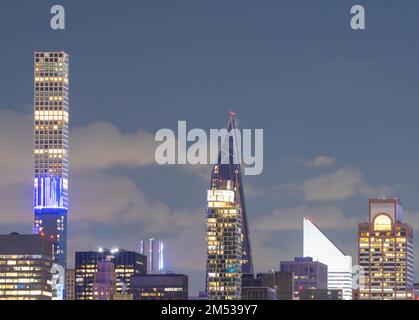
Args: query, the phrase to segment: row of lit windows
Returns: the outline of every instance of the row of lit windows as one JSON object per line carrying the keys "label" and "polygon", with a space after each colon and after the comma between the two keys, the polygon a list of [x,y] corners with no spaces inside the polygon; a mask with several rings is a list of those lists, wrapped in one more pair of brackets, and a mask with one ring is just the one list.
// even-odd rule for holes
{"label": "row of lit windows", "polygon": [[[62,121],[68,118],[68,112],[62,110],[54,111],[38,110],[36,111],[35,112],[35,120],[46,121],[44,120],[51,121],[49,120]],[[62,98],[60,97],[54,97],[57,98]]]}
{"label": "row of lit windows", "polygon": [[53,81],[58,82],[56,81],[61,81],[65,83],[69,83],[68,78],[66,74],[64,74],[60,76],[55,76],[47,77],[49,76],[43,77],[45,76],[39,76],[41,77],[36,76],[35,79],[36,82]]}
{"label": "row of lit windows", "polygon": [[41,279],[37,278],[16,278],[18,279],[12,278],[14,279],[6,278],[0,278],[0,283],[12,283],[16,284],[19,283],[40,283],[41,281]]}
{"label": "row of lit windows", "polygon": [[39,277],[40,273],[38,272],[0,272],[0,277],[13,278],[25,278]]}
{"label": "row of lit windows", "polygon": [[22,295],[29,295],[38,296],[43,295],[49,297],[53,296],[52,295],[52,293],[47,291],[35,290],[20,290],[6,291],[0,290],[0,295],[11,295],[15,296]]}
{"label": "row of lit windows", "polygon": [[42,255],[5,255],[0,254],[0,259],[12,259],[16,260],[21,259],[41,259],[42,257]]}
{"label": "row of lit windows", "polygon": [[49,150],[41,149],[35,149],[35,154],[42,154],[46,153],[51,154],[57,154],[61,155],[62,154],[66,154],[67,151],[63,149],[47,149]]}

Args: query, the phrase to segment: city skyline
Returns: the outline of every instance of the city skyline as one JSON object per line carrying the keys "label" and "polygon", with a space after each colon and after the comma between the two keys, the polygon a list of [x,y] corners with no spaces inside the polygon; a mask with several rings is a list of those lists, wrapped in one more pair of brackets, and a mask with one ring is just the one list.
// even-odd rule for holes
{"label": "city skyline", "polygon": [[[418,27],[412,12],[418,11],[418,4],[400,5],[389,1],[390,6],[367,5],[372,11],[367,34],[354,36],[347,27],[348,7],[330,2],[319,7],[335,13],[325,18],[315,4],[306,3],[307,12],[289,2],[256,7],[249,2],[240,3],[238,13],[234,4],[204,4],[205,10],[183,2],[169,5],[173,15],[151,4],[143,5],[133,4],[132,12],[116,11],[113,24],[101,17],[93,24],[83,12],[93,10],[94,4],[87,4],[85,9],[63,0],[68,11],[74,13],[66,31],[54,34],[44,22],[36,19],[43,9],[29,4],[22,16],[32,27],[17,26],[12,36],[3,29],[0,33],[9,47],[1,53],[0,106],[0,146],[3,157],[0,168],[5,174],[0,181],[0,233],[31,233],[33,211],[31,178],[33,174],[32,117],[32,56],[34,51],[67,51],[71,56],[72,91],[70,176],[71,202],[69,221],[69,266],[74,265],[74,251],[116,246],[138,251],[138,240],[155,237],[165,240],[170,270],[189,274],[192,292],[203,290],[205,274],[205,191],[208,187],[209,167],[162,168],[154,164],[153,132],[164,127],[174,127],[178,120],[186,120],[193,126],[205,128],[223,127],[228,110],[236,110],[239,126],[265,128],[265,171],[260,177],[243,177],[256,271],[266,271],[276,266],[279,260],[287,260],[299,255],[302,243],[302,216],[312,216],[344,252],[356,258],[357,223],[367,218],[368,198],[400,196],[405,209],[405,220],[417,230],[419,226],[418,171],[416,167],[419,157],[415,144],[419,129],[416,123],[418,47],[414,45]],[[0,10],[1,20],[5,25],[12,24],[20,4],[6,3],[7,10]],[[104,17],[108,17],[113,8],[104,3],[97,11]],[[394,18],[396,22],[389,27],[383,22]],[[419,279],[418,264],[415,260],[415,279]],[[278,18],[282,12],[288,12],[287,17]],[[299,25],[290,30],[286,25]],[[237,24],[230,24],[232,15]],[[125,56],[119,58],[121,47]],[[143,30],[153,30],[152,35]]]}

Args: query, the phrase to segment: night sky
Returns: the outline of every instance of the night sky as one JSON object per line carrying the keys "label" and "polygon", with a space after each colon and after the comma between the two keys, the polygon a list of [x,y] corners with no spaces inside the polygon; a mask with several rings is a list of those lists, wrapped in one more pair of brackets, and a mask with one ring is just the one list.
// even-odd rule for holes
{"label": "night sky", "polygon": [[[235,110],[241,128],[264,128],[264,171],[262,175],[244,177],[251,237],[257,272],[278,269],[279,262],[302,254],[302,218],[311,215],[320,228],[345,252],[352,255],[356,264],[357,224],[368,217],[368,198],[380,196],[399,196],[405,209],[405,221],[419,229],[419,89],[419,2],[412,0],[353,1],[249,0],[58,1],[66,8],[66,31],[53,31],[50,27],[50,9],[57,1],[1,0],[0,9],[0,233],[32,233],[33,143],[32,125],[33,93],[33,52],[63,50],[70,54],[70,169],[69,262],[73,264],[75,250],[91,250],[101,247],[118,247],[138,250],[140,240],[155,236],[166,241],[168,270],[190,274],[191,295],[204,288],[206,190],[209,186],[209,167],[174,166],[160,167],[154,161],[154,133],[161,128],[177,129],[177,121],[186,120],[189,128],[222,128],[227,124],[229,110]],[[356,4],[365,4],[367,30],[354,32],[350,27],[350,7]],[[417,282],[419,278],[419,263],[415,260]]]}

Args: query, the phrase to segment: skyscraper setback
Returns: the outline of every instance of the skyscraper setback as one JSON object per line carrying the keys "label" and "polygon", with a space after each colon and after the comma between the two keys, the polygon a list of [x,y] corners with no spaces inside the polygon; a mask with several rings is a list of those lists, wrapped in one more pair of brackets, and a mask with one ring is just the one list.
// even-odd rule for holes
{"label": "skyscraper setback", "polygon": [[411,226],[403,222],[403,210],[398,199],[374,199],[369,201],[369,221],[365,223],[360,223],[358,230],[358,263],[362,269],[359,293],[359,299],[365,299],[387,300],[396,299],[413,299],[413,230]]}
{"label": "skyscraper setback", "polygon": [[53,244],[53,262],[61,266],[65,269],[67,264],[67,222],[68,200],[68,145],[69,111],[69,56],[64,52],[35,52],[34,57],[34,150],[35,162],[34,189],[34,233],[47,237]]}
{"label": "skyscraper setback", "polygon": [[344,300],[352,300],[352,257],[343,253],[339,248],[332,243],[314,223],[312,219],[305,216],[303,224],[304,231],[303,236],[303,253],[304,257],[311,257],[314,261],[318,261],[328,266],[328,281],[327,288],[330,290],[342,290],[342,296]]}
{"label": "skyscraper setback", "polygon": [[241,290],[242,274],[253,274],[253,265],[246,211],[240,164],[235,164],[234,158],[238,153],[235,134],[236,125],[233,111],[231,112],[227,128],[229,134],[222,143],[221,150],[218,158],[218,162],[213,168],[211,175],[211,186],[207,194],[207,266],[206,283],[209,300],[235,300],[241,298]]}

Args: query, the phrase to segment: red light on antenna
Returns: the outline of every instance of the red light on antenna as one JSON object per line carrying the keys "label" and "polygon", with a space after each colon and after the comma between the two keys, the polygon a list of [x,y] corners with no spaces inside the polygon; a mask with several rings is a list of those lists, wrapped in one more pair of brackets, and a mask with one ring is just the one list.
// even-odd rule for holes
{"label": "red light on antenna", "polygon": [[230,116],[235,116],[235,112],[234,111],[230,111]]}

